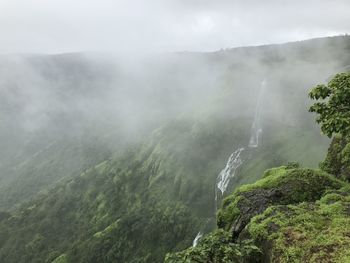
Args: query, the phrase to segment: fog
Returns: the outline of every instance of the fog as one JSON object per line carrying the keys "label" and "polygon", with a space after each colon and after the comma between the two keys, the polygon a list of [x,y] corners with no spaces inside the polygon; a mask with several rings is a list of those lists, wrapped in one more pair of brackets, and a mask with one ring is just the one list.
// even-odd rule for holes
{"label": "fog", "polygon": [[[254,105],[259,84],[265,78],[269,83],[269,100],[273,101],[264,108],[269,117],[292,125],[305,118],[307,94],[307,90],[313,85],[324,80],[348,64],[348,58],[341,53],[348,47],[348,37],[334,39],[316,40],[308,42],[283,46],[269,46],[257,48],[241,48],[209,53],[167,53],[142,56],[121,56],[95,52],[54,55],[1,55],[0,70],[1,116],[2,136],[7,133],[12,139],[1,140],[6,144],[15,137],[23,143],[28,140],[27,135],[33,136],[44,131],[49,141],[41,140],[41,144],[49,144],[57,136],[74,136],[83,137],[86,132],[98,137],[114,138],[118,141],[124,141],[123,135],[133,139],[141,134],[147,133],[169,121],[181,116],[206,119],[217,116],[227,118],[242,116],[249,118],[253,115]],[[297,110],[296,105],[301,105],[303,110]],[[288,92],[291,97],[285,102]]]}
{"label": "fog", "polygon": [[320,39],[283,45],[272,45],[236,48],[232,47],[277,43],[346,33],[350,30],[349,5],[346,1],[284,1],[215,1],[109,1],[86,1],[0,0],[0,31],[2,35],[0,48],[0,141],[0,208],[12,206],[62,179],[75,176],[101,162],[122,153],[126,149],[150,141],[154,132],[180,120],[187,120],[195,127],[199,123],[210,123],[220,120],[230,123],[252,122],[260,84],[264,79],[268,82],[262,114],[268,128],[279,127],[319,132],[315,126],[312,115],[307,112],[308,105],[307,92],[314,85],[324,81],[350,64],[348,36]]}
{"label": "fog", "polygon": [[[70,53],[59,55],[2,55],[0,63],[0,82],[2,127],[7,127],[2,133],[10,132],[11,127],[18,133],[22,132],[31,134],[46,128],[56,134],[73,134],[81,136],[81,131],[95,129],[107,134],[113,129],[130,136],[151,130],[168,121],[182,115],[190,116],[220,113],[231,117],[237,114],[250,116],[259,83],[264,79],[269,79],[270,98],[275,102],[268,105],[265,110],[285,121],[285,112],[294,113],[279,107],[287,107],[288,103],[282,103],[289,85],[295,85],[293,93],[306,97],[293,103],[303,103],[306,99],[307,89],[348,65],[348,55],[342,54],[348,47],[348,37],[339,37],[285,45],[230,49],[207,53],[193,53],[189,52],[150,54],[141,56],[100,52]],[[227,103],[226,93],[231,95],[231,103]],[[296,106],[290,102],[292,108]],[[238,110],[245,107],[244,111]]]}
{"label": "fog", "polygon": [[194,0],[167,1],[153,0],[148,1],[132,0],[95,0],[83,1],[53,0],[49,1],[39,0],[0,0],[0,30],[1,34],[0,53],[58,53],[84,51],[106,51],[131,54],[149,52],[200,51],[210,51],[231,47],[285,42],[311,38],[349,33],[350,29],[350,6],[347,0],[312,0],[308,1],[294,0],[279,1],[275,0],[264,1],[252,0],[245,1],[241,0],[230,1]]}

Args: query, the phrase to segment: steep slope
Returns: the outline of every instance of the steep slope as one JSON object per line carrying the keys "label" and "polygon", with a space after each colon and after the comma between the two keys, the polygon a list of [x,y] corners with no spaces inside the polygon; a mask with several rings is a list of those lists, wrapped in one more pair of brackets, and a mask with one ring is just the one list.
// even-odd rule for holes
{"label": "steep slope", "polygon": [[[179,243],[179,248],[183,247],[182,243],[189,245],[183,238],[196,222],[188,209],[179,203],[159,200],[157,196],[148,189],[149,184],[147,175],[150,171],[139,166],[142,160],[132,159],[127,155],[118,161],[104,163],[88,171],[66,184],[58,187],[51,191],[47,195],[40,197],[28,207],[22,209],[12,217],[2,222],[1,233],[2,241],[1,262],[50,262],[62,254],[66,254],[70,262],[97,262],[106,261],[129,262],[138,262],[142,260],[149,262],[159,261],[167,249],[171,250],[173,246]],[[146,152],[145,156],[141,155],[140,158],[148,157]],[[16,225],[16,230],[11,228]],[[153,250],[157,253],[149,253]]]}
{"label": "steep slope", "polygon": [[[190,245],[201,224],[214,217],[214,192],[213,185],[227,155],[232,150],[231,145],[249,139],[245,134],[246,129],[225,121],[198,123],[193,124],[193,120],[178,120],[156,131],[149,142],[109,161],[104,162],[73,179],[58,186],[32,201],[1,222],[1,240],[0,259],[4,262],[50,262],[63,253],[68,262],[108,262],[112,261],[123,262],[161,262],[166,252],[180,250]],[[280,148],[267,148],[278,155],[268,155],[284,162],[290,155],[288,147],[282,153]],[[270,158],[260,157],[261,167],[254,170],[258,172],[271,164]],[[288,139],[298,142],[298,133]],[[252,179],[259,176],[251,173]]]}

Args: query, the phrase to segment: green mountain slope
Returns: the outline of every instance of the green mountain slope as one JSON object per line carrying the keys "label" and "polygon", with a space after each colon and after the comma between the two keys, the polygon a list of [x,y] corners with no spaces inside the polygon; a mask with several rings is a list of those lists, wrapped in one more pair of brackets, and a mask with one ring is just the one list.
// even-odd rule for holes
{"label": "green mountain slope", "polygon": [[[231,145],[247,139],[243,131],[233,125],[228,125],[218,121],[210,124],[194,124],[189,120],[179,120],[156,131],[149,142],[109,161],[104,162],[88,170],[72,180],[58,186],[27,204],[1,223],[2,244],[0,258],[5,262],[48,262],[65,253],[69,262],[94,262],[98,261],[137,262],[161,262],[166,252],[182,249],[191,244],[193,238],[202,224],[214,214],[214,186],[218,172],[232,149]],[[250,170],[250,180],[254,180],[262,170],[273,163],[284,162],[290,156],[288,147],[282,153],[277,142],[276,148],[268,149],[279,153],[267,159],[263,154],[257,159],[262,165],[253,167],[257,175]],[[298,136],[296,135],[287,139],[297,141]],[[242,172],[242,180],[247,180]],[[237,135],[232,137],[234,129]]]}

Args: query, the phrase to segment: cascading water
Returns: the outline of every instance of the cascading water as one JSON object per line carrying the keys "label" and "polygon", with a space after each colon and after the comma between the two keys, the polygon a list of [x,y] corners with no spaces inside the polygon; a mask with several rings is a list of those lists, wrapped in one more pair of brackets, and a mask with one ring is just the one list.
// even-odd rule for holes
{"label": "cascading water", "polygon": [[257,102],[256,106],[254,120],[251,129],[251,135],[249,143],[248,147],[249,146],[250,148],[254,148],[258,147],[259,141],[259,137],[262,131],[261,126],[261,109],[262,99],[266,84],[266,80],[263,80],[261,84],[261,85]]}
{"label": "cascading water", "polygon": [[193,241],[193,247],[196,247],[198,243],[198,242],[202,237],[203,236],[202,232],[199,232]]}
{"label": "cascading water", "polygon": [[[262,132],[261,123],[261,112],[262,102],[266,84],[266,80],[262,80],[255,110],[254,120],[252,124],[251,130],[250,141],[249,139],[248,149],[243,147],[237,149],[230,155],[225,167],[219,174],[217,178],[215,189],[215,215],[217,210],[218,196],[218,190],[220,190],[222,197],[229,184],[231,179],[235,176],[237,169],[244,163],[244,159],[242,156],[243,152],[252,148],[257,148],[259,144],[259,138]],[[193,247],[197,246],[197,245],[203,234],[201,230],[197,235],[193,241]]]}
{"label": "cascading water", "polygon": [[[236,170],[243,164],[244,160],[241,156],[243,152],[247,148],[239,148],[231,154],[225,167],[220,173],[217,178],[217,189],[219,189],[223,195],[227,188],[231,179],[235,176]],[[263,95],[265,88],[266,84],[266,80],[262,80],[257,101],[255,110],[254,119],[251,129],[251,134],[248,146],[250,148],[257,148],[259,144],[259,137],[262,132],[261,123],[261,110]],[[215,199],[217,201],[217,193]]]}
{"label": "cascading water", "polygon": [[220,173],[217,178],[217,187],[221,192],[222,195],[225,192],[227,188],[231,178],[234,177],[236,170],[243,164],[243,160],[241,158],[241,153],[246,149],[244,148],[239,148],[231,154],[225,167]]}

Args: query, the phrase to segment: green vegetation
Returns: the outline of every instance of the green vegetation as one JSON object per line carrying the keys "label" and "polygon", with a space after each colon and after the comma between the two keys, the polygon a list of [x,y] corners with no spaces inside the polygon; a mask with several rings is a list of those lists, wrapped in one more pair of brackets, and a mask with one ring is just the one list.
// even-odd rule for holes
{"label": "green vegetation", "polygon": [[310,111],[318,114],[316,120],[321,126],[322,131],[328,136],[331,137],[335,134],[340,134],[346,137],[350,137],[350,73],[342,73],[337,75],[326,85],[319,85],[314,88],[309,94],[310,97],[315,100],[321,100],[321,102],[316,102],[310,107]]}
{"label": "green vegetation", "polygon": [[337,189],[344,185],[342,182],[327,174],[321,171],[306,169],[286,169],[286,167],[279,167],[265,172],[264,178],[253,184],[242,186],[236,190],[234,194],[226,198],[223,202],[222,208],[218,213],[217,221],[219,227],[228,230],[233,229],[238,235],[252,217],[263,211],[269,206],[279,204],[292,204],[307,201],[314,201],[319,199],[323,193],[329,189]]}
{"label": "green vegetation", "polygon": [[127,161],[134,153],[117,160],[106,162],[89,170],[73,180],[56,188],[25,206],[11,217],[1,222],[0,227],[1,245],[0,256],[1,262],[50,262],[54,260],[58,262],[122,262],[160,262],[167,251],[184,248],[190,244],[192,240],[183,238],[195,234],[193,226],[198,226],[199,222],[190,210],[181,203],[159,199],[158,195],[149,188],[150,170],[145,170],[141,165],[140,161]]}
{"label": "green vegetation", "polygon": [[[250,128],[249,123],[241,120],[227,122],[225,119],[213,119],[205,121],[197,121],[181,118],[156,130],[148,141],[87,170],[77,177],[62,182],[57,186],[24,205],[10,216],[4,214],[4,220],[0,221],[0,261],[9,262],[50,262],[54,260],[72,262],[161,262],[167,252],[182,250],[190,245],[202,223],[213,216],[214,202],[214,193],[213,184],[219,171],[223,166],[234,145],[243,140],[248,140],[244,132]],[[252,174],[252,180],[260,174],[268,163]],[[283,158],[283,152],[278,153]],[[290,140],[297,139],[290,136]]]}
{"label": "green vegetation", "polygon": [[257,261],[253,259],[259,257],[261,252],[260,252],[259,248],[254,245],[251,240],[246,240],[239,243],[235,243],[231,242],[231,237],[229,233],[220,229],[204,237],[200,242],[199,246],[190,248],[182,252],[175,253],[167,255],[165,259],[165,263],[175,263],[180,262],[187,263],[196,262],[200,263],[213,262],[219,262],[232,263],[248,261],[253,263]]}
{"label": "green vegetation", "polygon": [[[213,216],[214,202],[214,193],[213,184],[219,171],[223,166],[234,145],[243,140],[248,140],[244,132],[251,127],[248,122],[236,121],[228,122],[224,119],[213,119],[201,122],[190,119],[178,119],[155,131],[149,141],[133,148],[85,171],[79,176],[62,182],[57,186],[26,204],[6,219],[0,222],[0,262],[49,262],[53,261],[82,262],[162,262],[166,252],[179,251],[189,246],[203,223]],[[252,179],[262,173],[269,160],[264,157],[260,162],[267,162],[252,174]],[[283,152],[279,152],[279,156],[283,158]],[[289,140],[297,140],[294,136]],[[238,248],[234,245],[234,252]]]}
{"label": "green vegetation", "polygon": [[76,138],[69,138],[65,137],[53,142],[47,142],[47,144],[40,143],[41,150],[34,153],[24,151],[22,158],[24,159],[15,165],[11,163],[11,167],[0,167],[0,170],[9,177],[8,182],[3,182],[0,185],[0,210],[14,210],[24,201],[30,200],[31,197],[42,190],[46,190],[62,180],[68,179],[79,174],[82,170],[95,165],[111,156],[111,153],[106,145],[106,142],[92,138],[85,138],[85,141],[81,141]]}
{"label": "green vegetation", "polygon": [[348,251],[350,243],[350,215],[349,211],[350,201],[350,184],[340,181],[321,171],[306,169],[286,169],[286,166],[269,170],[265,173],[265,177],[254,184],[241,187],[235,191],[235,193],[224,200],[223,206],[218,215],[218,222],[219,230],[203,238],[203,242],[199,242],[198,246],[175,254],[169,254],[166,262],[286,262],[348,262],[350,258]]}
{"label": "green vegetation", "polygon": [[329,148],[325,161],[320,164],[321,168],[329,173],[333,174],[337,177],[345,180],[350,181],[350,145],[349,140],[341,136],[335,136],[332,141],[331,145]]}
{"label": "green vegetation", "polygon": [[349,229],[350,219],[349,207],[350,203],[349,185],[346,190],[333,191],[323,196],[320,200],[313,203],[302,203],[298,205],[276,206],[269,207],[264,213],[253,218],[247,228],[247,232],[262,246],[267,246],[268,242],[271,248],[269,252],[269,261],[274,262],[350,262],[350,256],[349,250],[350,242]]}

